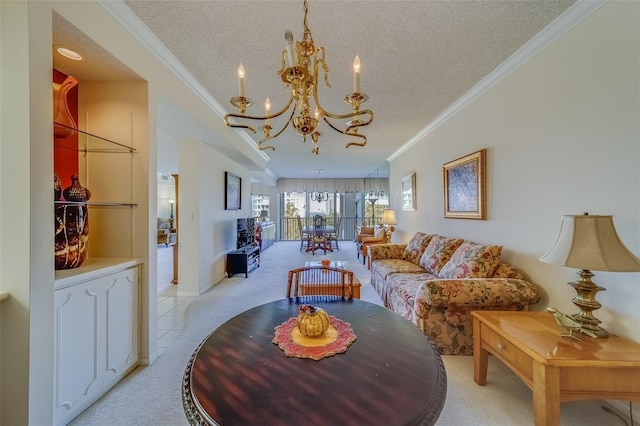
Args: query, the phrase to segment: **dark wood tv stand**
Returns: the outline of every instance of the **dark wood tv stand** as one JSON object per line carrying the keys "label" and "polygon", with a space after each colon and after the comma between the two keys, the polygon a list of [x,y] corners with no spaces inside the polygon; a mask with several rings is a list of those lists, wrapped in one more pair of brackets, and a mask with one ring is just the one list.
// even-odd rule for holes
{"label": "dark wood tv stand", "polygon": [[227,276],[231,277],[235,274],[240,273],[244,273],[246,278],[249,272],[259,267],[260,259],[260,250],[258,246],[247,246],[240,249],[234,250],[228,253],[227,252],[226,268]]}

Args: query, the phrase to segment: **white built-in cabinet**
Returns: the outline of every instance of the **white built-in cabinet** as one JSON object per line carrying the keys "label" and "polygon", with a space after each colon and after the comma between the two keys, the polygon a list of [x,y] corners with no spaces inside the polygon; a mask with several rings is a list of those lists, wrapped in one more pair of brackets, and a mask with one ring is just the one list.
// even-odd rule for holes
{"label": "white built-in cabinet", "polygon": [[134,260],[102,259],[81,267],[82,272],[60,273],[54,293],[55,314],[54,325],[54,424],[66,424],[102,395],[136,366],[139,358],[139,335],[138,331],[139,299],[138,262]]}
{"label": "white built-in cabinet", "polygon": [[55,425],[65,425],[105,393],[140,363],[141,354],[149,351],[143,344],[151,333],[148,320],[139,314],[148,310],[149,284],[143,272],[148,258],[150,237],[148,210],[149,175],[148,166],[148,88],[146,82],[80,82],[79,84],[78,157],[80,183],[91,191],[91,198],[87,204],[89,227],[88,257],[79,268],[55,271],[54,292],[54,386],[53,419]]}

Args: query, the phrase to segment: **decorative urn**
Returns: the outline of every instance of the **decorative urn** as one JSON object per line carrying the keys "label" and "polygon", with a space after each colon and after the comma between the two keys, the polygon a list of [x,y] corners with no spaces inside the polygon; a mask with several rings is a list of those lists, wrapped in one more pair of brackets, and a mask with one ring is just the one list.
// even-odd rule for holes
{"label": "decorative urn", "polygon": [[324,334],[329,326],[329,317],[326,311],[320,308],[309,305],[301,305],[299,308],[299,313],[297,317],[297,326],[300,333],[308,337],[318,337]]}

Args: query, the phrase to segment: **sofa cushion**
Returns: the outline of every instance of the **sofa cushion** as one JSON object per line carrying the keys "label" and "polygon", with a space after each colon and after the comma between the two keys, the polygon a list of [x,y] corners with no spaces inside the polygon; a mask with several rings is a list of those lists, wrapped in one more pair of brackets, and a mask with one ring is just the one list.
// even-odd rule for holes
{"label": "sofa cushion", "polygon": [[525,276],[516,268],[508,264],[500,263],[493,273],[493,278],[507,278],[525,280]]}
{"label": "sofa cushion", "polygon": [[379,274],[379,275],[385,279],[388,279],[390,275],[400,273],[411,274],[424,273],[425,271],[423,268],[408,261],[401,259],[380,259],[376,261],[376,270]]}
{"label": "sofa cushion", "polygon": [[499,264],[502,246],[490,245],[483,245],[468,241],[464,241],[456,250],[449,261],[443,266],[439,273],[440,278],[484,278],[491,277]]}
{"label": "sofa cushion", "polygon": [[419,265],[420,259],[425,249],[429,243],[433,235],[428,235],[424,233],[420,232],[416,232],[405,248],[404,259],[415,264],[415,265]]}
{"label": "sofa cushion", "polygon": [[437,275],[443,267],[449,260],[458,247],[462,244],[463,239],[450,238],[438,235],[434,235],[428,244],[420,260],[419,265],[424,268],[428,272]]}

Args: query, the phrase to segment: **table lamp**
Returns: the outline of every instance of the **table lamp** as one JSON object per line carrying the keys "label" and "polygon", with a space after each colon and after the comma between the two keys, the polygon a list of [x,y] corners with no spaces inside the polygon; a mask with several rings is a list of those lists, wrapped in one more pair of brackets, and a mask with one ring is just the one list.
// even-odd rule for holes
{"label": "table lamp", "polygon": [[393,225],[397,225],[395,214],[395,210],[387,208],[383,210],[382,214],[382,218],[380,224],[384,226],[386,230],[387,236],[387,241],[390,242],[391,240],[391,235],[395,229]]}
{"label": "table lamp", "polygon": [[602,322],[591,313],[602,306],[596,299],[596,293],[606,289],[597,285],[590,280],[594,275],[590,270],[613,272],[640,272],[640,260],[626,248],[618,236],[613,223],[612,216],[586,215],[566,215],[562,216],[560,232],[556,241],[550,250],[539,259],[544,262],[579,269],[579,281],[567,283],[576,289],[577,294],[571,301],[579,308],[581,312],[570,316],[576,321],[582,324],[583,328],[593,333],[599,338],[607,338],[609,333],[598,325]]}

